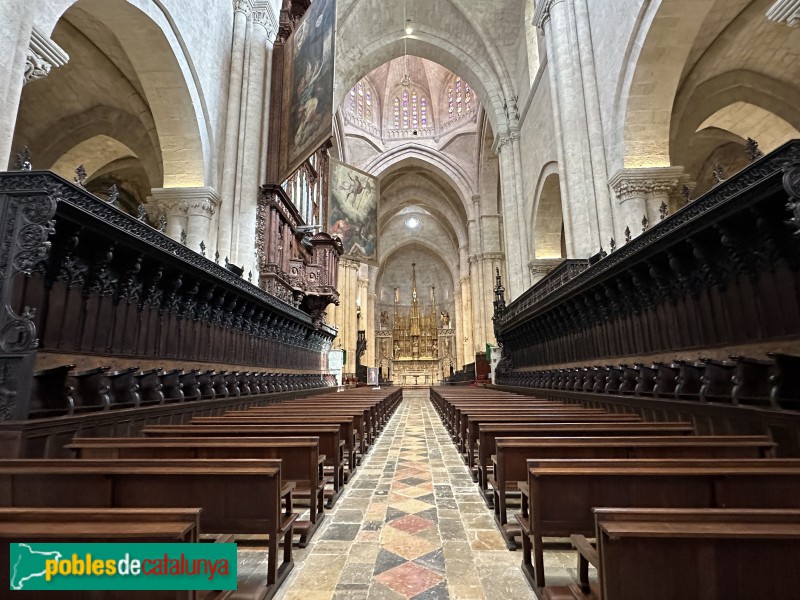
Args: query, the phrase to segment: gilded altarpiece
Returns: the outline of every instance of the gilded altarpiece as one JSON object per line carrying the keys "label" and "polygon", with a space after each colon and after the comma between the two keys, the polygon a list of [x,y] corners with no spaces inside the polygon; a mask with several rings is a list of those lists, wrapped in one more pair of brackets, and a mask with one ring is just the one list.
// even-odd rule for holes
{"label": "gilded altarpiece", "polygon": [[380,315],[380,328],[376,333],[376,346],[378,350],[378,365],[381,370],[381,379],[393,381],[395,385],[412,386],[424,386],[435,385],[449,375],[456,362],[455,355],[455,330],[452,326],[447,311],[436,309],[435,288],[431,289],[429,303],[422,303],[417,295],[415,263],[412,267],[411,305],[400,305],[399,292],[396,292],[393,312],[385,311]]}

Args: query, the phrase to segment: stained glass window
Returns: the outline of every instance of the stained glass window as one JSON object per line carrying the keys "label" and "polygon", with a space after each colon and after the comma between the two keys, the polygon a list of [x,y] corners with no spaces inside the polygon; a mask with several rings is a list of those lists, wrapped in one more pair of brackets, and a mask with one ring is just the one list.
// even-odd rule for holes
{"label": "stained glass window", "polygon": [[472,101],[473,92],[468,84],[459,77],[455,81],[455,85],[451,85],[448,89],[448,118],[451,120],[465,115],[473,110]]}
{"label": "stained glass window", "polygon": [[373,115],[373,95],[370,85],[361,80],[350,91],[348,108],[350,113],[367,121],[371,122]]}
{"label": "stained glass window", "polygon": [[393,103],[394,110],[393,119],[393,125],[395,129],[417,129],[421,127],[427,127],[429,123],[428,102],[426,97],[417,90],[412,89],[410,90],[404,90],[399,96],[394,98]]}

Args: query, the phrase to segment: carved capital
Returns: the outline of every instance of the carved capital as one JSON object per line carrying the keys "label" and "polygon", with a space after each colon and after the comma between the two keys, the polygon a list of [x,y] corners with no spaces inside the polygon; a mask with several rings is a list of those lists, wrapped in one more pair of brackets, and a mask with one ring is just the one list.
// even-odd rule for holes
{"label": "carved capital", "polygon": [[252,19],[254,24],[263,27],[266,31],[268,41],[273,42],[277,33],[277,21],[270,5],[264,2],[256,2],[252,14]]}
{"label": "carved capital", "polygon": [[495,151],[498,155],[502,153],[503,149],[507,146],[519,141],[520,135],[518,131],[511,131],[507,136],[501,137],[498,139]]}
{"label": "carved capital", "polygon": [[147,211],[152,216],[151,210],[155,208],[169,219],[173,217],[193,215],[211,218],[220,202],[219,196],[212,187],[200,187],[198,188],[153,188],[152,195],[148,198]]}
{"label": "carved capital", "polygon": [[800,0],[777,0],[768,10],[766,14],[767,18],[773,21],[787,23],[791,28],[800,23]]}
{"label": "carved capital", "polygon": [[669,194],[676,190],[680,182],[683,171],[682,167],[667,167],[663,168],[623,169],[608,181],[621,203],[635,198],[645,198],[655,193]]}
{"label": "carved capital", "polygon": [[31,36],[26,55],[26,62],[24,76],[24,84],[46,77],[52,68],[61,66],[67,63],[69,59],[68,54],[47,36],[34,27]]}
{"label": "carved capital", "polygon": [[553,7],[564,0],[541,0],[537,5],[533,17],[532,24],[536,27],[543,33],[544,33],[545,26],[550,19],[550,14]]}
{"label": "carved capital", "polygon": [[253,8],[253,4],[252,0],[233,0],[233,5],[234,13],[239,12],[244,13],[248,17],[251,13]]}

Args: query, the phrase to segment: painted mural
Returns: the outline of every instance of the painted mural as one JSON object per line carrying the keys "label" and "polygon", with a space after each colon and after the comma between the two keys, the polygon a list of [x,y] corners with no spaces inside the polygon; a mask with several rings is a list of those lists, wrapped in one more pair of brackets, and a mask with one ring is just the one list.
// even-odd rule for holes
{"label": "painted mural", "polygon": [[332,134],[333,97],[334,87],[334,49],[336,0],[315,0],[287,42],[289,62],[288,106],[290,110],[285,138],[287,143],[284,178],[289,175]]}
{"label": "painted mural", "polygon": [[338,161],[330,160],[330,171],[329,234],[338,237],[342,240],[345,255],[358,260],[368,262],[377,262],[377,203],[379,195],[379,181],[370,175]]}

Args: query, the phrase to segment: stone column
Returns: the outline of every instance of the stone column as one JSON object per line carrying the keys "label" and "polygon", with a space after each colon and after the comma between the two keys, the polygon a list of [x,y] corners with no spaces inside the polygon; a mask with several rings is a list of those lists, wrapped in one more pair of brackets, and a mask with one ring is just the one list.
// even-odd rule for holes
{"label": "stone column", "polygon": [[233,0],[234,14],[232,47],[228,94],[228,99],[222,162],[221,197],[222,202],[218,221],[219,225],[216,248],[221,256],[230,256],[232,238],[234,231],[234,193],[238,170],[237,163],[244,63],[245,43],[248,21],[252,8],[252,0]]}
{"label": "stone column", "polygon": [[267,67],[267,52],[271,42],[268,29],[271,25],[267,10],[255,10],[252,14],[252,29],[248,40],[249,54],[246,93],[243,103],[245,110],[241,120],[246,123],[243,136],[242,153],[237,163],[241,166],[239,180],[235,188],[235,211],[234,224],[235,234],[231,244],[231,261],[243,267],[246,274],[250,270],[257,271],[257,262],[255,253],[257,204],[260,184],[260,171],[263,124],[264,89]]}
{"label": "stone column", "polygon": [[367,312],[366,335],[368,342],[365,364],[372,367],[377,367],[377,357],[376,326],[375,322],[376,318],[376,311],[377,295],[372,291],[374,287],[374,282],[371,277],[369,284],[370,291],[367,296]]}
{"label": "stone column", "polygon": [[660,210],[662,202],[669,206],[671,193],[676,190],[681,180],[682,167],[663,167],[658,168],[623,169],[613,176],[610,183],[618,199],[615,222],[617,223],[617,246],[625,242],[625,227],[629,228],[632,239],[643,232],[643,218],[647,218],[648,228],[661,220]]}
{"label": "stone column", "polygon": [[605,144],[595,66],[595,60],[588,9],[587,0],[570,0],[574,7],[577,48],[580,58],[581,76],[586,114],[592,177],[598,216],[598,224],[601,242],[612,235],[614,231],[613,204],[609,190]]}
{"label": "stone column", "polygon": [[[24,85],[47,76],[52,69],[66,64],[70,56],[46,35],[32,25],[34,13],[27,2],[20,0],[5,0],[0,5],[0,20],[3,24],[4,33],[0,42],[0,169],[9,164],[12,152],[13,138],[22,89]],[[34,167],[36,157],[33,157]]]}
{"label": "stone column", "polygon": [[358,274],[360,263],[349,259],[339,259],[339,283],[340,305],[337,311],[337,318],[341,323],[337,322],[342,349],[347,351],[347,361],[345,365],[345,372],[355,372],[355,352],[358,327],[358,320],[356,316],[356,300],[359,289]]}
{"label": "stone column", "polygon": [[527,255],[527,237],[525,233],[524,223],[518,212],[518,207],[524,204],[523,199],[517,195],[516,181],[521,175],[515,170],[514,151],[515,146],[519,150],[518,140],[519,134],[515,132],[508,136],[500,139],[497,145],[497,150],[500,160],[500,176],[503,208],[504,250],[508,259],[510,275],[507,288],[509,301],[519,296],[526,288],[525,284],[528,278],[524,266]]}
{"label": "stone column", "polygon": [[[552,98],[551,103],[553,107],[556,154],[558,162],[559,180],[564,228],[565,245],[567,256],[574,259],[577,255],[573,238],[572,224],[572,209],[569,199],[569,190],[566,173],[566,161],[564,155],[564,142],[561,121],[558,111],[559,95],[557,79],[557,71],[551,61],[547,66]],[[546,55],[550,57],[554,55],[552,36],[545,36]]]}
{"label": "stone column", "polygon": [[369,280],[362,277],[359,269],[357,276],[357,294],[358,302],[357,307],[360,307],[360,317],[356,321],[356,331],[360,330],[364,330],[367,338],[367,350],[364,355],[362,364],[368,366],[373,366],[369,360],[370,350],[374,344],[374,327],[373,330],[373,340],[370,340],[368,319],[369,313]]}
{"label": "stone column", "polygon": [[459,348],[461,348],[461,368],[465,364],[471,361],[470,355],[473,353],[473,335],[476,320],[473,315],[472,300],[472,291],[470,283],[470,278],[468,274],[460,279],[462,307],[461,315],[462,327],[461,337],[456,340]]}
{"label": "stone column", "polygon": [[[167,220],[166,234],[177,241],[181,241],[182,233],[186,232],[186,246],[200,254],[200,243],[204,242],[208,247],[209,233],[209,226],[213,215],[220,202],[219,196],[212,187],[200,187],[198,188],[152,188],[152,195],[148,198],[147,209],[152,218],[158,214],[164,214]],[[211,257],[207,248],[206,256]]]}
{"label": "stone column", "polygon": [[499,268],[504,282],[509,279],[506,264],[504,266],[503,255],[499,253],[485,253],[484,257],[483,272],[483,295],[480,300],[483,308],[484,320],[485,339],[479,341],[477,345],[477,351],[485,351],[485,343],[495,344],[495,338],[492,318],[494,310],[494,302],[495,269]]}
{"label": "stone column", "polygon": [[[472,343],[467,358],[475,353],[476,349],[479,345],[481,340],[485,338],[483,304],[480,300],[482,296],[483,285],[482,262],[481,255],[474,255],[469,258],[470,268],[470,276],[472,307],[472,315],[473,319],[472,324]],[[468,359],[467,362],[473,362]]]}
{"label": "stone column", "polygon": [[560,173],[566,182],[566,202],[570,207],[569,223],[565,223],[565,229],[571,229],[572,249],[575,257],[585,258],[596,253],[601,245],[601,227],[593,179],[592,159],[589,152],[590,144],[579,62],[573,60],[575,37],[571,22],[575,15],[567,0],[545,0],[537,6],[535,22],[544,33],[547,40],[548,58],[551,82],[555,84],[553,91],[556,99],[553,103],[554,119],[559,122],[563,149],[563,164],[559,165]]}

